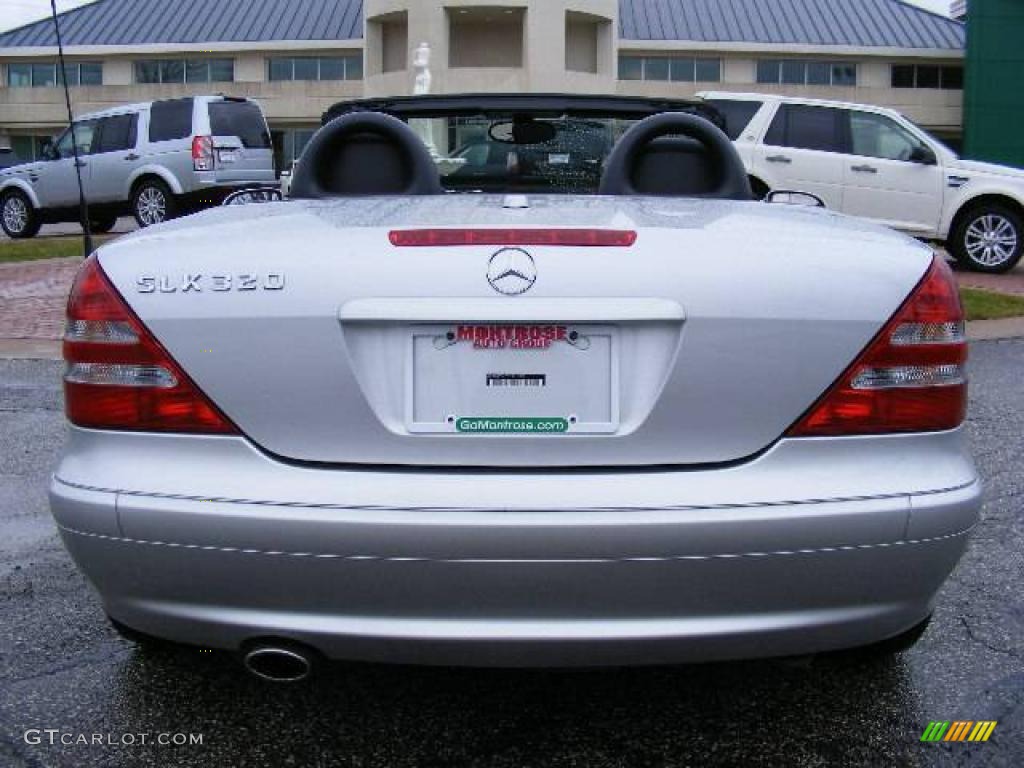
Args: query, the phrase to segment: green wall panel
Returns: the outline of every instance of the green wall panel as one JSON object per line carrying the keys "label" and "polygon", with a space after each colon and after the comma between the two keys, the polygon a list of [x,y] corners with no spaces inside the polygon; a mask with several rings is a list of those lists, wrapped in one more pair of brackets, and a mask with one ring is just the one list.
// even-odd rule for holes
{"label": "green wall panel", "polygon": [[1024,167],[1024,0],[970,0],[968,8],[968,34],[967,71],[965,87],[965,155],[970,158]]}

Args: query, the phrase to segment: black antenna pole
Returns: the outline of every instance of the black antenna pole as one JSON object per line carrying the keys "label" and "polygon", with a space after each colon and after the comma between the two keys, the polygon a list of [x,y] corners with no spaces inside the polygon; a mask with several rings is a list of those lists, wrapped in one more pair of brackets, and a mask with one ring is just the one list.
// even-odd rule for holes
{"label": "black antenna pole", "polygon": [[72,142],[72,147],[79,194],[80,213],[81,225],[83,229],[83,242],[84,254],[86,258],[92,253],[93,247],[88,206],[84,191],[81,172],[82,164],[79,157],[76,130],[73,115],[67,77],[65,60],[59,21],[56,5],[56,0],[50,0],[53,21],[56,34],[60,66],[61,71]]}

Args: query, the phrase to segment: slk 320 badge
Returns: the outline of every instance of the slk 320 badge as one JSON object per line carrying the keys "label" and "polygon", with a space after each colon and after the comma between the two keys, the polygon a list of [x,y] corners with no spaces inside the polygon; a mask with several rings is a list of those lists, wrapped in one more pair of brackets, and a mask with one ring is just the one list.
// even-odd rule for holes
{"label": "slk 320 badge", "polygon": [[206,291],[219,292],[240,291],[279,291],[285,288],[285,275],[281,273],[265,273],[233,274],[217,273],[206,275],[199,273],[186,273],[180,276],[166,275],[139,275],[136,280],[137,291],[144,294],[159,293],[200,293]]}

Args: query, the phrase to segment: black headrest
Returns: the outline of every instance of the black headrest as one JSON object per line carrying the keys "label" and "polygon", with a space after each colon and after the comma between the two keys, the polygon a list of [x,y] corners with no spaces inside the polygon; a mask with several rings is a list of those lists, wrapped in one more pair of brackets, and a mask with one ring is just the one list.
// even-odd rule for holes
{"label": "black headrest", "polygon": [[618,195],[690,196],[721,199],[750,200],[752,195],[746,170],[733,144],[721,130],[704,118],[684,113],[663,113],[639,121],[619,139],[607,161],[600,187],[600,194]]}
{"label": "black headrest", "polygon": [[300,158],[290,192],[291,197],[310,199],[351,196],[388,195],[426,195],[443,193],[437,168],[423,142],[409,126],[394,117],[379,112],[356,112],[337,118],[321,128],[308,143]]}

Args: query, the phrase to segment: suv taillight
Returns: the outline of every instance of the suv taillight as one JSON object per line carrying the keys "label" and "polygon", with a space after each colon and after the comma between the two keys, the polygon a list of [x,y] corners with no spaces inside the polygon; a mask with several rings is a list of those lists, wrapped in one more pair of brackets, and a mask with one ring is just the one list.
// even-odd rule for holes
{"label": "suv taillight", "polygon": [[195,171],[210,171],[215,169],[215,162],[213,140],[211,136],[194,136],[192,143],[192,155]]}
{"label": "suv taillight", "polygon": [[85,428],[211,434],[238,434],[238,430],[196,386],[136,316],[105,275],[94,254],[83,265],[77,275],[69,299],[63,349],[66,366],[64,381],[66,413],[70,423]]}
{"label": "suv taillight", "polygon": [[939,257],[935,257],[931,268],[900,309],[856,361],[832,387],[788,433],[789,437],[811,437],[937,431],[953,429],[965,421],[967,401],[967,350],[964,317],[956,282],[948,265]]}

